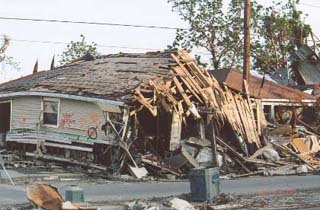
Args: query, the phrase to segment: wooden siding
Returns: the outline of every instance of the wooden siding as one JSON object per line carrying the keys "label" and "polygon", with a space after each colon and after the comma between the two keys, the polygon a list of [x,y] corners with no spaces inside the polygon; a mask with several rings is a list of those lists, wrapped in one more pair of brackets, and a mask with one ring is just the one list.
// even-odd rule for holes
{"label": "wooden siding", "polygon": [[35,129],[37,128],[37,124],[40,123],[41,105],[41,98],[39,97],[23,97],[19,98],[14,98],[12,101],[12,120],[11,129]]}
{"label": "wooden siding", "polygon": [[[56,127],[40,126],[40,131],[45,131],[67,133],[76,135],[87,136],[87,132],[90,127],[97,127],[98,135],[98,139],[105,139],[105,135],[101,128],[102,125],[105,124],[105,119],[102,111],[97,105],[93,103],[73,100],[64,99],[60,99],[60,106],[58,122],[58,126]],[[12,100],[12,129],[36,129],[38,124],[40,123],[40,116],[42,112],[41,101],[41,97],[31,97],[22,97],[16,98]]]}
{"label": "wooden siding", "polygon": [[98,135],[98,139],[105,139],[105,134],[101,131],[101,127],[105,122],[103,112],[97,105],[92,103],[73,100],[60,99],[60,113],[58,121],[59,125],[59,128],[48,128],[49,130],[53,130],[71,134],[87,136],[87,132],[90,127],[97,127]]}

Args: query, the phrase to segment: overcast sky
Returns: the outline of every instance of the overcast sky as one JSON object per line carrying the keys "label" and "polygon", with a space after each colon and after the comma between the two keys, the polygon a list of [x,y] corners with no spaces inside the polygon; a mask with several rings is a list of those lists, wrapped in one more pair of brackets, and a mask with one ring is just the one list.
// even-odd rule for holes
{"label": "overcast sky", "polygon": [[[79,40],[80,34],[84,34],[88,41],[93,41],[102,46],[98,46],[98,51],[103,54],[123,52],[141,52],[160,49],[164,49],[169,44],[171,44],[175,36],[175,30],[148,29],[144,28],[115,27],[91,25],[55,23],[27,22],[6,20],[0,20],[0,34],[7,34],[12,40],[7,52],[8,55],[13,57],[16,61],[20,62],[21,71],[11,71],[8,66],[0,65],[0,81],[5,81],[19,77],[31,73],[36,60],[39,59],[39,69],[48,69],[53,55],[59,55],[65,48],[65,44],[73,40]],[[9,17],[54,19],[119,23],[141,25],[154,25],[186,28],[188,26],[181,20],[177,14],[171,11],[171,5],[165,0],[90,0],[11,0],[0,0],[0,16]],[[320,12],[320,0],[301,0],[300,9],[309,14],[307,18],[307,22],[312,25],[315,33],[320,36],[319,14]],[[55,44],[51,43],[37,43],[32,41],[41,41],[60,42]],[[271,0],[259,0],[260,3],[266,4],[271,2]],[[140,49],[128,49],[130,48],[142,48]]]}

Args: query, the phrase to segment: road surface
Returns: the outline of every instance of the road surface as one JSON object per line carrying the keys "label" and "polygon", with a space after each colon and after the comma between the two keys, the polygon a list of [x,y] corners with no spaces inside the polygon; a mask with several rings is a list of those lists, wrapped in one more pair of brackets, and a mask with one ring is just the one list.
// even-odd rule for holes
{"label": "road surface", "polygon": [[[101,184],[84,182],[76,183],[85,191],[85,197],[87,201],[114,201],[138,199],[173,196],[190,192],[189,183],[185,181],[178,182],[159,182],[143,183],[139,182],[129,183],[122,183],[118,182],[106,183]],[[310,175],[306,176],[291,176],[269,177],[254,177],[231,180],[221,180],[220,190],[224,193],[244,194],[259,193],[265,193],[275,191],[289,191],[299,189],[307,189],[320,188],[320,176],[316,175]],[[15,204],[27,202],[25,190],[25,186],[12,186],[5,184],[0,184],[0,204]],[[56,185],[63,194],[65,187],[71,183],[58,183]]]}

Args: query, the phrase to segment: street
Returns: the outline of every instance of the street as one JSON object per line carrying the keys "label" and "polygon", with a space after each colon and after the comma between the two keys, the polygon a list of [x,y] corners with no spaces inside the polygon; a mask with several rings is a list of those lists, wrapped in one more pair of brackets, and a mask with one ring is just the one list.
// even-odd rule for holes
{"label": "street", "polygon": [[[173,182],[154,182],[144,183],[140,182],[128,183],[113,182],[107,183],[98,183],[81,181],[77,183],[74,182],[70,183],[59,183],[55,184],[59,189],[59,191],[63,194],[66,186],[73,184],[77,184],[84,190],[86,201],[116,201],[138,199],[143,199],[157,197],[161,197],[174,196],[186,193],[189,193],[189,184],[187,181]],[[291,176],[269,177],[254,177],[231,180],[221,180],[221,186],[220,188],[222,193],[247,194],[254,194],[252,193],[262,194],[270,192],[290,192],[295,191],[298,189],[309,189],[320,188],[319,176],[315,175],[309,175],[307,176]],[[25,190],[25,186],[12,186],[5,184],[0,184],[0,201],[1,205],[10,204],[26,203],[27,202]]]}

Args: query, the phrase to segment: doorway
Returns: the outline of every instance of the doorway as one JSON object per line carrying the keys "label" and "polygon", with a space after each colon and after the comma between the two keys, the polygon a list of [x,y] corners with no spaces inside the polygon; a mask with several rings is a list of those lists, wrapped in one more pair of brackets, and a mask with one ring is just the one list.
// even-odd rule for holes
{"label": "doorway", "polygon": [[0,102],[0,147],[6,146],[5,145],[5,134],[9,131],[10,131],[11,113],[11,103],[9,102]]}

